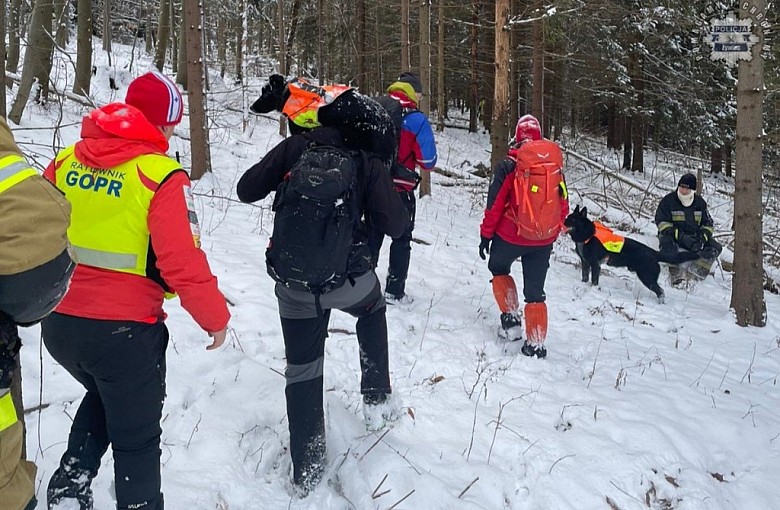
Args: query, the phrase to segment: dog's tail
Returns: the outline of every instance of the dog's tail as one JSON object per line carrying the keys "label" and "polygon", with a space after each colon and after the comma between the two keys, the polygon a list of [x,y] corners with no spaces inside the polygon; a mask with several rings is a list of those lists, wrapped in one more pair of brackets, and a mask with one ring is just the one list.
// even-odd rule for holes
{"label": "dog's tail", "polygon": [[664,252],[660,252],[658,256],[658,261],[670,264],[680,264],[686,262],[695,260],[699,258],[697,254],[686,250],[674,253]]}

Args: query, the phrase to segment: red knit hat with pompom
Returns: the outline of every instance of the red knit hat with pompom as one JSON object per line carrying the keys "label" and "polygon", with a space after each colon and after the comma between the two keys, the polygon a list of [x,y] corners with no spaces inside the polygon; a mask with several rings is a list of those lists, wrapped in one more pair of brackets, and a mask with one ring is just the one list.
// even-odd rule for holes
{"label": "red knit hat with pompom", "polygon": [[148,121],[155,126],[165,126],[176,125],[181,122],[183,111],[183,100],[178,88],[174,82],[162,74],[156,71],[151,71],[134,79],[129,85],[124,103],[135,107],[142,112]]}

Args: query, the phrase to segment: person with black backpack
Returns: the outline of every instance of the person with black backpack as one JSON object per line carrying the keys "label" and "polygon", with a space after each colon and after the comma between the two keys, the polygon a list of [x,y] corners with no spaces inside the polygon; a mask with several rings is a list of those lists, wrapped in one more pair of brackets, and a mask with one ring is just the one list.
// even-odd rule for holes
{"label": "person with black backpack", "polygon": [[[433,132],[427,117],[417,106],[422,97],[423,90],[421,81],[414,73],[404,72],[387,89],[387,96],[380,97],[378,101],[388,112],[396,128],[398,151],[396,161],[392,168],[393,183],[411,218],[411,222],[402,236],[393,240],[390,248],[389,265],[385,289],[385,295],[389,303],[410,301],[405,292],[405,287],[410,261],[412,235],[416,210],[416,201],[414,193],[421,179],[416,170],[418,166],[427,171],[433,169],[437,160],[437,153]],[[369,237],[373,263],[377,266],[384,235],[379,229],[372,228]]]}
{"label": "person with black backpack", "polygon": [[[319,483],[325,471],[326,459],[323,389],[324,348],[331,309],[338,309],[357,318],[357,339],[359,344],[364,417],[369,428],[376,429],[399,416],[390,397],[386,306],[379,282],[371,264],[362,217],[386,235],[397,237],[403,234],[409,223],[408,213],[393,187],[387,167],[375,154],[360,149],[368,143],[365,139],[345,136],[339,128],[320,126],[285,139],[242,176],[237,185],[239,200],[249,203],[262,199],[274,190],[274,227],[267,253],[267,270],[274,280],[286,352],[286,395],[294,485],[297,493],[303,497]],[[374,103],[373,122],[390,124],[390,118]]]}

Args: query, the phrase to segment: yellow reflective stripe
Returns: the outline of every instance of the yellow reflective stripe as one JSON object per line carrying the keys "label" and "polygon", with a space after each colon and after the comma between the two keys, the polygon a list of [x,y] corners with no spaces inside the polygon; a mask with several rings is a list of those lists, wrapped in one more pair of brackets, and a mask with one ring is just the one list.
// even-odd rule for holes
{"label": "yellow reflective stripe", "polygon": [[658,224],[658,228],[659,232],[663,232],[668,229],[673,227],[673,223],[667,222],[661,222]]}
{"label": "yellow reflective stripe", "polygon": [[139,257],[136,254],[111,252],[87,248],[79,246],[72,246],[79,264],[97,267],[105,269],[120,270],[126,270],[135,268]]}
{"label": "yellow reflective stripe", "polygon": [[559,185],[562,191],[562,198],[564,199],[568,199],[568,191],[565,183],[562,179]]}
{"label": "yellow reflective stripe", "polygon": [[32,168],[23,158],[16,156],[10,156],[0,160],[0,192],[4,191],[24,180],[38,173]]}
{"label": "yellow reflective stripe", "polygon": [[17,417],[11,394],[9,390],[2,390],[7,392],[0,399],[0,431],[7,429],[17,421]]}

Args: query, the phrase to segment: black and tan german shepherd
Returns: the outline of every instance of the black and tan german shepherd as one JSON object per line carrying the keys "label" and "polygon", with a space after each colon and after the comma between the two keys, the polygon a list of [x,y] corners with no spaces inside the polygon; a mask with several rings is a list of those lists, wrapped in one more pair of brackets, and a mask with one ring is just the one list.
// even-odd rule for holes
{"label": "black and tan german shepherd", "polygon": [[660,303],[664,301],[664,292],[657,282],[660,272],[659,262],[678,264],[698,258],[696,254],[689,252],[682,252],[670,257],[663,256],[657,251],[644,244],[626,237],[619,252],[609,251],[596,236],[596,227],[593,221],[587,218],[587,209],[578,207],[565,219],[564,224],[566,231],[576,244],[578,254],[582,264],[582,281],[587,282],[590,278],[592,285],[598,285],[601,266],[602,262],[606,261],[607,265],[615,267],[625,267],[636,273],[640,280],[645,286],[656,294]]}

